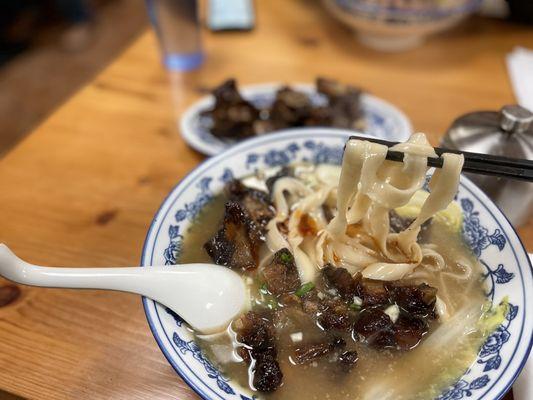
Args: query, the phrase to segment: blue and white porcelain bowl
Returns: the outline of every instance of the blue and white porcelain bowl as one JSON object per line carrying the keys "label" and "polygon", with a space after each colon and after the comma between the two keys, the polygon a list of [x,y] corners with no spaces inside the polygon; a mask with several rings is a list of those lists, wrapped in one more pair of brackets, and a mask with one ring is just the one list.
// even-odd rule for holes
{"label": "blue and white porcelain bowl", "polygon": [[[364,114],[366,126],[365,134],[392,141],[405,141],[412,134],[412,126],[406,115],[395,106],[377,97],[364,93],[361,98],[361,104]],[[181,135],[188,144],[197,151],[210,156],[215,155],[234,145],[237,141],[227,140],[221,140],[210,133],[211,117],[202,116],[202,112],[212,108],[214,101],[214,97],[210,95],[201,99],[192,105],[183,113],[180,123]],[[273,103],[277,90],[284,85],[280,83],[266,83],[268,84],[249,85],[243,86],[240,91],[244,97],[258,107],[262,108],[267,107]],[[314,85],[306,84],[289,84],[293,88],[308,94],[315,105],[322,105],[326,103],[325,96],[316,92]]]}
{"label": "blue and white porcelain bowl", "polygon": [[[533,305],[525,296],[533,294],[533,270],[527,254],[514,229],[498,208],[467,178],[462,177],[457,199],[464,212],[463,236],[486,268],[487,298],[496,305],[507,295],[511,305],[505,321],[487,340],[480,350],[476,360],[459,380],[439,396],[438,400],[480,399],[493,400],[502,398],[512,385],[526,361],[531,347],[533,331]],[[341,160],[344,143],[352,132],[314,128],[290,130],[245,141],[202,163],[180,182],[171,192],[157,213],[147,235],[142,255],[142,266],[174,264],[181,251],[184,233],[202,208],[230,179],[242,177],[259,169],[301,161],[338,164]],[[204,399],[227,399],[246,400],[254,398],[250,390],[237,386],[229,377],[224,377],[208,359],[203,356],[190,330],[180,319],[155,302],[145,298],[143,302],[149,325],[163,353],[179,375]]]}
{"label": "blue and white porcelain bowl", "polygon": [[474,12],[481,6],[482,0],[333,0],[322,0],[326,8],[334,17],[356,30],[358,39],[361,43],[376,50],[392,52],[408,50],[421,44],[425,36],[449,29]]}

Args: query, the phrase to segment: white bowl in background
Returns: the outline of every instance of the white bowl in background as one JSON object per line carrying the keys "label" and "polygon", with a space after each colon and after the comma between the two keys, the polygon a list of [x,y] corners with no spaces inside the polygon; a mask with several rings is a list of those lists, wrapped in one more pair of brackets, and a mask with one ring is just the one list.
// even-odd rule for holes
{"label": "white bowl in background", "polygon": [[482,0],[441,0],[440,2],[424,0],[414,1],[390,0],[323,0],[325,7],[333,16],[354,29],[360,42],[368,47],[381,51],[390,52],[404,51],[419,46],[428,35],[443,31],[454,26],[480,7]]}

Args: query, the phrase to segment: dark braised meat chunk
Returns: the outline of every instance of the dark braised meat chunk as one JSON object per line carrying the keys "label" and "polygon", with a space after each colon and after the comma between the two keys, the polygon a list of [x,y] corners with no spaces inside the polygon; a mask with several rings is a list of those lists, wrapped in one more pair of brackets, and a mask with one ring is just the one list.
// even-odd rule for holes
{"label": "dark braised meat chunk", "polygon": [[338,268],[328,264],[322,269],[322,273],[325,279],[327,286],[334,289],[338,292],[342,299],[349,302],[353,302],[353,298],[358,294],[358,286],[356,281],[348,271],[344,268]]}
{"label": "dark braised meat chunk", "polygon": [[266,225],[275,214],[273,206],[267,193],[263,191],[246,187],[238,180],[233,180],[226,185],[226,192],[230,200],[239,202],[246,210],[251,219],[255,222],[263,229]]}
{"label": "dark braised meat chunk", "polygon": [[344,331],[349,331],[352,326],[355,314],[349,307],[347,303],[337,298],[331,298],[322,293],[322,298],[319,297],[316,288],[306,293],[302,298],[302,310],[307,314],[313,317],[321,328],[327,331],[333,330]]}
{"label": "dark braised meat chunk", "polygon": [[[435,307],[437,289],[425,284],[415,285],[400,281],[389,282],[374,281],[362,278],[360,282],[360,295],[366,308],[360,313],[354,325],[354,331],[362,337],[369,345],[379,348],[396,348],[400,350],[410,350],[418,344],[429,328],[428,320],[437,318]],[[392,304],[396,304],[399,308],[399,315],[395,323],[382,309]]]}
{"label": "dark braised meat chunk", "polygon": [[[391,232],[398,233],[408,228],[414,220],[414,218],[405,218],[400,216],[393,210],[389,211],[390,230]],[[431,218],[421,225],[420,231],[417,237],[417,241],[423,243],[426,241],[428,234],[428,230],[431,224]]]}
{"label": "dark braised meat chunk", "polygon": [[397,233],[403,231],[409,227],[414,220],[414,219],[405,218],[401,217],[393,210],[392,209],[389,213],[389,218],[390,226],[389,228],[390,232]]}
{"label": "dark braised meat chunk", "polygon": [[372,346],[381,348],[388,347],[395,347],[396,343],[393,328],[393,323],[389,316],[380,309],[378,308],[370,308],[362,311],[359,315],[354,325],[354,331],[363,337],[367,343]]}
{"label": "dark braised meat chunk", "polygon": [[275,342],[274,337],[275,331],[268,314],[263,315],[253,311],[249,311],[238,318],[234,323],[234,328],[237,333],[237,340],[248,347],[254,357],[257,353],[264,352],[275,348]]}
{"label": "dark braised meat chunk", "polygon": [[283,87],[276,92],[276,97],[270,109],[270,120],[279,128],[284,127],[301,126],[305,124],[305,120],[309,117],[312,109],[312,104],[310,99],[307,94],[294,90],[289,87]]}
{"label": "dark braised meat chunk", "polygon": [[316,289],[314,289],[302,296],[302,308],[305,313],[314,316],[318,315],[319,310],[320,298],[318,297],[318,293]]}
{"label": "dark braised meat chunk", "polygon": [[424,334],[426,334],[428,330],[428,323],[421,318],[410,316],[405,313],[401,313],[398,319],[394,325],[394,333],[397,346],[400,350],[410,350],[419,344]]}
{"label": "dark braised meat chunk", "polygon": [[332,126],[333,122],[333,110],[328,106],[320,106],[312,109],[308,118],[306,119],[305,124],[308,126]]}
{"label": "dark braised meat chunk", "polygon": [[428,324],[424,319],[401,312],[397,320],[393,323],[389,316],[380,309],[376,307],[363,310],[354,325],[354,331],[363,337],[366,342],[370,345],[377,348],[395,348],[401,350],[409,350],[416,346],[428,330]]}
{"label": "dark braised meat chunk", "polygon": [[237,340],[245,346],[239,348],[239,353],[247,363],[251,363],[252,359],[255,360],[254,368],[251,372],[253,375],[253,385],[258,391],[265,392],[271,392],[277,389],[281,385],[283,376],[281,369],[277,360],[277,351],[275,345],[275,329],[268,315],[261,315],[255,312],[251,311],[242,316],[234,322],[233,327],[237,334]]}
{"label": "dark braised meat chunk", "polygon": [[303,345],[295,349],[293,359],[296,364],[303,364],[315,360],[333,352],[334,350],[343,348],[346,346],[346,342],[342,338],[336,337],[331,338],[322,342]]}
{"label": "dark braised meat chunk", "polygon": [[358,355],[356,351],[346,351],[342,353],[341,353],[338,358],[338,363],[340,366],[342,371],[344,372],[348,372],[354,367],[358,360]]}
{"label": "dark braised meat chunk", "polygon": [[259,247],[264,240],[263,233],[268,222],[274,215],[274,210],[267,193],[262,191],[246,187],[239,180],[232,180],[225,188],[229,200],[226,204],[224,219],[220,230],[204,246],[208,254],[216,264],[243,269],[253,268],[257,266]]}
{"label": "dark braised meat chunk", "polygon": [[266,180],[266,185],[268,189],[269,192],[272,193],[275,182],[279,179],[285,177],[290,177],[294,176],[294,171],[292,167],[288,166],[283,166],[276,174],[270,177]]}
{"label": "dark braised meat chunk", "polygon": [[388,282],[363,278],[357,273],[354,278],[357,284],[357,294],[363,301],[364,307],[396,303],[398,306],[411,315],[436,319],[435,308],[437,289],[424,283],[416,285],[400,281],[392,282]]}
{"label": "dark braised meat chunk", "polygon": [[248,213],[240,203],[233,201],[229,201],[226,205],[224,218],[222,226],[216,234],[204,244],[204,248],[216,264],[226,266],[237,269],[247,269],[257,267],[259,248],[263,240],[261,229],[250,217]]}
{"label": "dark braised meat chunk", "polygon": [[339,99],[334,102],[330,102],[331,112],[331,125],[335,127],[351,129],[358,128],[358,123],[363,116],[362,112],[359,108],[359,95],[353,95],[351,94]]}
{"label": "dark braised meat chunk", "polygon": [[221,106],[230,104],[234,104],[238,103],[243,100],[241,95],[238,90],[236,80],[234,79],[228,79],[214,89],[212,93],[215,98],[215,105]]}
{"label": "dark braised meat chunk", "polygon": [[253,374],[253,385],[255,389],[261,392],[273,392],[282,384],[283,374],[278,362],[273,357],[262,357],[257,360],[256,363]]}
{"label": "dark braised meat chunk", "polygon": [[323,356],[327,354],[333,350],[329,343],[325,342],[323,343],[314,344],[298,347],[294,352],[294,362],[297,364],[303,364],[307,362],[312,361]]}
{"label": "dark braised meat chunk", "polygon": [[328,97],[329,101],[329,118],[332,126],[347,128],[355,128],[357,122],[363,115],[360,103],[361,93],[361,89],[348,85],[342,84],[334,80],[322,78],[318,78],[316,82],[317,90]]}
{"label": "dark braised meat chunk", "polygon": [[332,126],[348,128],[360,128],[363,114],[360,102],[361,90],[349,85],[345,85],[330,79],[318,78],[316,82],[317,91],[325,95],[328,103],[321,105],[314,105],[311,96],[287,86],[280,88],[277,92],[273,103],[266,109],[259,109],[242,97],[238,90],[235,79],[229,79],[213,90],[215,103],[212,109],[201,113],[210,117],[212,121],[211,132],[216,136],[222,138],[234,138],[238,139],[267,133],[272,131],[290,127],[307,126]]}
{"label": "dark braised meat chunk", "polygon": [[302,301],[300,297],[293,293],[288,293],[290,294],[283,294],[279,297],[278,301],[282,304],[287,307],[295,307],[300,308],[302,305]]}
{"label": "dark braised meat chunk", "polygon": [[334,101],[347,96],[351,94],[353,95],[358,94],[360,95],[361,91],[360,89],[349,85],[343,84],[335,80],[322,77],[318,77],[316,80],[316,87],[318,92],[324,94],[330,101]]}
{"label": "dark braised meat chunk", "polygon": [[363,303],[363,307],[373,306],[383,304],[389,303],[389,294],[387,290],[383,281],[369,279],[363,278],[361,274],[357,273],[354,278],[358,285],[358,296],[362,299]]}
{"label": "dark braised meat chunk", "polygon": [[293,255],[291,253],[288,249],[284,248],[275,253],[270,263],[262,271],[268,290],[275,295],[279,295],[296,291],[300,286],[301,284],[298,272]]}
{"label": "dark braised meat chunk", "polygon": [[211,130],[212,134],[218,137],[227,138],[239,138],[248,137],[254,135],[254,123],[259,117],[259,110],[249,102],[243,99],[237,89],[236,83],[234,79],[229,79],[216,88],[213,92],[215,99],[215,104],[212,110],[208,111],[206,114],[211,116],[213,123]]}
{"label": "dark braised meat chunk", "polygon": [[395,303],[409,314],[414,316],[425,317],[433,319],[436,318],[435,308],[437,289],[424,283],[417,285],[418,286],[399,283],[391,283],[386,285],[391,301]]}
{"label": "dark braised meat chunk", "polygon": [[319,301],[318,307],[317,320],[320,326],[325,330],[332,330],[347,331],[351,329],[353,321],[352,314],[347,304],[340,300],[325,298]]}

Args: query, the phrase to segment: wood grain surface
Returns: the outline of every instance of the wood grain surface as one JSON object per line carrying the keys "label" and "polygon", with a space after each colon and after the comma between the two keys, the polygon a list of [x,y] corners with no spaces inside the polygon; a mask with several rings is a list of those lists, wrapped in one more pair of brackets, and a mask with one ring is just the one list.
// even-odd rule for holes
{"label": "wood grain surface", "polygon": [[[420,48],[404,54],[379,54],[358,45],[351,32],[328,17],[317,3],[304,1],[257,0],[257,28],[249,33],[205,34],[206,64],[195,72],[168,77],[161,67],[154,36],[148,31],[99,76],[56,111],[25,140],[0,161],[0,241],[9,244],[18,255],[34,263],[70,266],[125,266],[138,264],[145,234],[157,208],[171,188],[204,158],[184,145],[177,131],[176,116],[210,87],[230,76],[237,77],[241,83],[311,81],[320,74],[363,86],[366,90],[396,104],[409,115],[416,129],[428,133],[434,145],[455,117],[471,110],[495,109],[514,100],[504,66],[504,57],[516,44],[533,47],[532,30],[502,22],[474,19],[447,34],[433,38]],[[20,287],[20,295],[0,307],[0,389],[12,395],[35,399],[192,399],[196,396],[171,369],[152,338],[138,297],[101,291],[74,291]],[[533,251],[533,221],[519,231],[529,251]]]}

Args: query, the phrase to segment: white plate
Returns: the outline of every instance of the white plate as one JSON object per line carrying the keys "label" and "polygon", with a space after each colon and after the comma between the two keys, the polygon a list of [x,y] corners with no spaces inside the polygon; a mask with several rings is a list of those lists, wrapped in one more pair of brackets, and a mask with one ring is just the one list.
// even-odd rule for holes
{"label": "white plate", "polygon": [[[365,133],[375,137],[392,141],[406,141],[412,133],[412,126],[406,115],[395,106],[381,99],[364,92],[361,98],[361,105],[364,112],[367,127]],[[200,116],[202,112],[213,107],[214,97],[210,95],[202,98],[189,107],[182,115],[180,125],[181,134],[185,141],[194,149],[206,155],[213,156],[233,145],[238,141],[222,140],[212,135],[209,128],[211,118]],[[262,108],[268,106],[272,103],[278,89],[284,85],[280,83],[270,83],[264,84],[243,86],[240,91],[244,98],[250,101],[255,105]],[[326,97],[316,92],[314,85],[306,84],[290,84],[290,87],[308,94],[315,105],[325,104]]]}
{"label": "white plate", "polygon": [[[530,260],[514,229],[494,203],[468,179],[461,177],[457,200],[464,213],[463,235],[466,242],[478,256],[486,271],[487,299],[497,305],[507,295],[511,308],[506,320],[486,341],[472,365],[458,381],[439,396],[438,400],[492,400],[501,399],[509,389],[524,365],[530,351],[533,332],[533,315],[531,299],[533,291],[533,274]],[[336,164],[340,162],[345,141],[353,132],[316,128],[292,130],[259,137],[241,143],[199,165],[172,190],[155,216],[146,238],[141,263],[146,266],[152,265],[173,264],[179,255],[183,242],[183,235],[203,206],[218,193],[229,180],[246,176],[259,169],[301,161]],[[163,353],[180,376],[204,399],[222,399],[251,400],[252,394],[248,389],[240,387],[228,377],[224,377],[202,354],[191,332],[180,319],[155,302],[145,298],[143,302],[149,325]]]}

